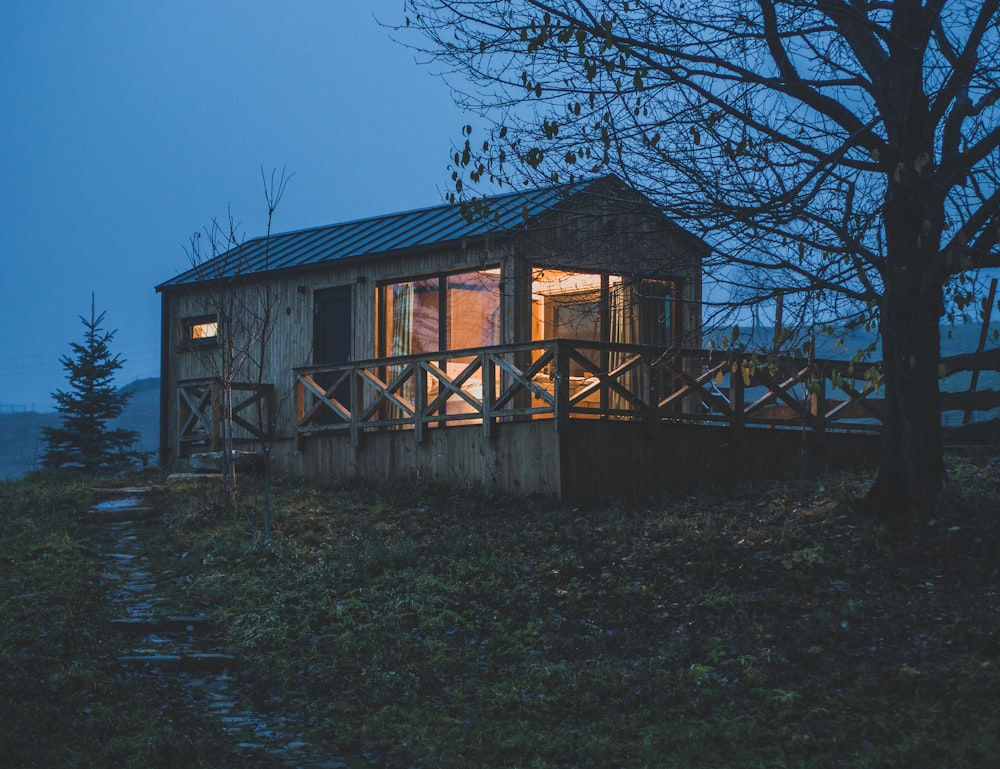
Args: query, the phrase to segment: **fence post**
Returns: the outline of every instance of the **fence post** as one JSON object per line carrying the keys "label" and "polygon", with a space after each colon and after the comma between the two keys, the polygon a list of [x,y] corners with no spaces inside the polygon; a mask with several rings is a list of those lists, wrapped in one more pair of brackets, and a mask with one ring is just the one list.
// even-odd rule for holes
{"label": "fence post", "polygon": [[350,410],[350,431],[352,446],[358,448],[361,444],[360,414],[362,410],[362,393],[359,384],[360,378],[356,370],[352,367],[349,374]]}
{"label": "fence post", "polygon": [[555,345],[554,368],[553,374],[554,384],[554,428],[557,432],[561,432],[568,426],[569,394],[569,346],[560,339],[556,339],[552,341]]}
{"label": "fence post", "polygon": [[[981,353],[985,349],[997,288],[998,278],[992,278],[985,307],[985,311],[981,331],[976,350],[977,353]],[[972,372],[970,383],[969,393],[977,391],[980,372],[980,368],[976,368]],[[967,425],[971,421],[972,409],[968,409],[964,412],[963,419],[963,425]]]}
{"label": "fence post", "polygon": [[482,391],[481,401],[482,417],[482,436],[487,439],[492,437],[494,416],[492,416],[493,406],[495,399],[495,384],[496,368],[492,356],[485,351],[480,351],[480,371]]}
{"label": "fence post", "polygon": [[423,362],[414,364],[414,425],[415,437],[418,444],[422,444],[425,440],[425,415],[427,404],[426,389],[426,370]]}

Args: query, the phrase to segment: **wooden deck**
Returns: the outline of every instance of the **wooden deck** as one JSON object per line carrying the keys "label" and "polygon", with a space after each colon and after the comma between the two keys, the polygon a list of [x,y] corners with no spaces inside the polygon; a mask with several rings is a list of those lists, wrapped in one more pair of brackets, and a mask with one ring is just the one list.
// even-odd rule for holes
{"label": "wooden deck", "polygon": [[[298,368],[293,372],[294,412],[273,437],[279,471],[309,477],[354,477],[380,481],[418,477],[455,484],[484,486],[515,494],[541,493],[564,498],[605,496],[747,475],[779,475],[811,464],[842,465],[876,461],[883,409],[880,366],[819,359],[774,359],[721,351],[654,348],[557,339],[529,343],[352,362],[344,365]],[[989,389],[942,393],[947,440],[996,442],[998,433],[997,411],[1000,407],[1000,391]],[[209,436],[219,434],[219,383],[214,380],[190,380],[179,384],[182,455],[214,443]],[[260,396],[251,385],[236,386],[237,443],[260,440],[252,420],[240,416],[261,398],[273,400],[273,387]],[[969,371],[1000,371],[1000,350],[944,360],[950,376],[968,377]]]}
{"label": "wooden deck", "polygon": [[[487,437],[498,423],[551,418],[557,431],[575,419],[726,425],[735,429],[751,427],[793,428],[821,435],[827,432],[880,433],[883,409],[881,365],[825,359],[779,358],[710,350],[666,349],[555,339],[529,343],[355,362],[336,366],[298,368],[295,372],[296,432],[301,439],[325,433],[349,432],[356,446],[369,431],[410,429],[421,443],[428,429],[461,423],[478,423]],[[942,411],[963,411],[962,427],[970,424],[972,412],[1000,409],[1000,391],[942,392]],[[1000,349],[943,360],[949,376],[965,371],[1000,370]]]}
{"label": "wooden deck", "polygon": [[[304,367],[295,370],[296,430],[301,439],[324,433],[349,432],[356,444],[367,431],[411,429],[420,443],[430,428],[473,422],[488,436],[497,423],[534,419],[552,419],[557,431],[570,419],[592,419],[801,429],[820,435],[828,431],[878,433],[882,427],[881,365],[828,359],[778,358],[709,350],[667,349],[554,339],[530,343],[354,362],[335,366]],[[1000,391],[942,392],[942,411],[987,411],[1000,409]],[[1000,370],[1000,349],[956,357],[941,362],[950,376],[966,371]]]}

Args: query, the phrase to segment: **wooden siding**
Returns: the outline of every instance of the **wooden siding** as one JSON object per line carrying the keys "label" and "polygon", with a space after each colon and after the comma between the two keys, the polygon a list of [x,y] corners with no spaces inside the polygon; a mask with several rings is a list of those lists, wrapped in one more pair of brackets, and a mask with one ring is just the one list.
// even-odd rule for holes
{"label": "wooden siding", "polygon": [[[352,262],[309,271],[267,276],[267,284],[274,307],[274,321],[262,381],[273,386],[278,418],[276,437],[290,439],[295,434],[295,418],[292,397],[294,382],[293,369],[313,363],[313,297],[316,290],[348,285],[352,287],[352,358],[370,358],[376,354],[375,303],[376,288],[380,282],[408,276],[455,270],[478,269],[485,259],[501,259],[501,247],[491,249],[471,248]],[[189,349],[183,345],[181,335],[184,319],[214,313],[217,301],[210,285],[181,286],[164,294],[162,387],[169,405],[175,402],[179,381],[217,376],[218,348],[211,346]],[[164,461],[169,467],[178,456],[177,409],[171,405],[160,428]],[[260,279],[255,277],[230,285],[228,290],[250,292],[259,291]],[[253,375],[248,366],[237,379],[245,381]]]}
{"label": "wooden siding", "polygon": [[[501,489],[506,493],[563,495],[562,439],[545,419],[530,419],[516,427],[491,418],[478,425],[450,426],[448,430],[427,429],[418,442],[397,431],[366,431],[362,441],[355,429],[353,436],[319,436],[302,441],[301,377],[295,371],[313,365],[314,293],[324,289],[349,286],[352,294],[351,361],[377,358],[377,291],[380,284],[487,267],[501,267],[500,342],[507,345],[532,341],[532,268],[537,266],[676,281],[681,288],[680,330],[687,345],[700,346],[701,263],[708,247],[641,203],[637,208],[626,196],[601,200],[588,196],[588,204],[539,217],[523,232],[503,238],[396,254],[373,254],[332,263],[227,279],[227,288],[252,294],[266,287],[273,305],[273,324],[261,382],[271,388],[276,415],[274,458],[279,471],[316,477],[349,475],[375,479],[416,476]],[[180,334],[185,319],[215,314],[211,282],[163,286],[163,322],[161,460],[168,467],[177,465],[190,436],[180,435],[184,403],[177,395],[183,383],[217,377],[218,347],[186,347]],[[545,393],[528,388],[505,402],[507,410],[546,408]],[[509,364],[526,371],[538,357],[527,347],[513,355]],[[257,378],[250,365],[235,377],[243,383]],[[579,408],[608,407],[592,399],[576,402]],[[556,414],[557,425],[569,415]],[[475,400],[464,399],[474,411]]]}
{"label": "wooden siding", "polygon": [[627,495],[649,495],[667,488],[684,489],[706,485],[726,485],[750,477],[778,477],[803,473],[815,466],[839,467],[862,466],[876,460],[879,448],[878,436],[860,434],[828,434],[821,444],[799,430],[749,430],[740,444],[728,428],[668,423],[652,435],[639,424],[594,420],[576,420],[557,433],[551,420],[503,423],[487,438],[477,426],[456,426],[430,431],[424,443],[417,443],[412,434],[390,431],[368,434],[362,446],[356,448],[348,435],[314,436],[297,451],[289,442],[276,446],[275,461],[283,473],[325,481],[357,479],[383,483],[423,480],[517,496],[537,494],[567,500],[585,500]]}
{"label": "wooden siding", "polygon": [[420,479],[457,486],[491,489],[510,495],[542,494],[556,496],[561,495],[559,441],[550,422],[537,421],[502,426],[492,438],[484,438],[480,429],[474,426],[460,426],[430,432],[426,441],[417,444],[412,435],[388,431],[367,435],[362,447],[355,447],[348,436],[324,436],[305,442],[298,451],[288,452],[289,446],[282,446],[286,472],[308,478],[336,481],[354,478],[382,483]]}

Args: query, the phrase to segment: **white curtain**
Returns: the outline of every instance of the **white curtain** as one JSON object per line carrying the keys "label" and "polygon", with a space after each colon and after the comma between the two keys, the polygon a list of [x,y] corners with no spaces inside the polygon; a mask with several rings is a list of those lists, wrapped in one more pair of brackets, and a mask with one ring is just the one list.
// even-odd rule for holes
{"label": "white curtain", "polygon": [[413,282],[395,284],[392,287],[392,326],[391,347],[388,351],[388,356],[407,355],[412,351],[413,299]]}
{"label": "white curtain", "polygon": [[[413,341],[414,287],[412,282],[392,284],[392,322],[391,347],[387,352],[389,356],[407,355],[412,353]],[[412,399],[414,391],[412,379],[396,392],[402,397]],[[404,365],[394,365],[389,367],[388,376],[390,382],[396,379],[404,369]],[[403,416],[399,407],[393,405],[388,407],[387,417],[396,418]]]}
{"label": "white curtain", "polygon": [[[622,280],[609,286],[609,340],[614,344],[634,344],[638,342],[638,314],[635,299],[635,293],[628,282]],[[621,385],[634,393],[638,383],[637,370],[634,369],[617,378]],[[612,409],[624,409],[629,407],[628,401],[612,389],[609,393],[608,405]],[[629,354],[618,350],[613,350],[609,357],[609,369],[614,370],[626,361]]]}

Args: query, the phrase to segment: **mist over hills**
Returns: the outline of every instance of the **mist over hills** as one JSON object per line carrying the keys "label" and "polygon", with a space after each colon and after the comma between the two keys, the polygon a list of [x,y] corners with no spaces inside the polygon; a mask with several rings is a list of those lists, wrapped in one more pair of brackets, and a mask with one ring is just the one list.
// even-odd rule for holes
{"label": "mist over hills", "polygon": [[[860,350],[875,342],[875,347],[869,358],[874,361],[881,360],[881,344],[874,334],[859,329],[843,335],[843,343],[840,335],[817,334],[816,339],[816,357],[831,359],[849,359]],[[959,354],[972,352],[977,349],[982,327],[981,323],[957,323],[956,325],[941,325],[941,355],[945,358]],[[753,350],[769,349],[773,347],[774,331],[773,326],[759,326],[752,328],[740,328],[737,344]],[[985,349],[1000,347],[1000,321],[989,324]],[[705,345],[721,346],[721,340],[731,334],[728,330],[705,334]]]}
{"label": "mist over hills", "polygon": [[[59,423],[59,415],[55,412],[40,413],[32,411],[0,414],[0,479],[13,479],[39,467],[39,459],[44,449],[42,427],[56,427]],[[135,451],[150,452],[155,463],[159,440],[159,378],[148,378],[135,381],[119,389],[133,394],[120,417],[111,426],[137,431],[140,440],[132,447]]]}

